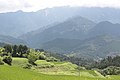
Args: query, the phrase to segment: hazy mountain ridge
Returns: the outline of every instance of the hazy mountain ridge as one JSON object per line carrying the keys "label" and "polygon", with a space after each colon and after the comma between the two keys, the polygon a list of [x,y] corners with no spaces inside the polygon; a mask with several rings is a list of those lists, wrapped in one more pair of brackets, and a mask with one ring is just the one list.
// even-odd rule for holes
{"label": "hazy mountain ridge", "polygon": [[0,35],[0,43],[11,44],[24,44],[28,45],[27,42],[26,42],[23,40],[15,38],[10,36]]}
{"label": "hazy mountain ridge", "polygon": [[110,8],[101,8],[97,7],[93,8],[95,7],[90,8],[82,7],[71,7],[67,6],[65,7],[61,7],[49,8],[45,9],[35,12],[31,12],[29,13],[20,11],[16,12],[2,13],[0,13],[0,25],[2,28],[2,30],[0,30],[0,34],[5,35],[9,35],[14,37],[19,36],[26,33],[27,32],[38,29],[45,26],[49,25],[56,22],[62,22],[71,17],[76,16],[81,16],[89,19],[95,21],[93,22],[109,21],[115,23],[120,23],[120,21],[119,17],[118,17],[120,13],[120,9]]}
{"label": "hazy mountain ridge", "polygon": [[102,36],[98,36],[91,38],[83,40],[75,39],[63,39],[61,38],[53,40],[43,44],[42,48],[51,52],[60,53],[66,54],[67,52],[67,55],[71,55],[77,57],[92,58],[90,59],[95,58],[93,59],[103,58],[107,56],[120,55],[119,52],[120,54],[120,46],[119,48],[120,43],[120,39],[115,37],[113,37],[109,35],[100,35]]}
{"label": "hazy mountain ridge", "polygon": [[90,34],[94,36],[98,35],[102,35],[106,34],[116,36],[120,36],[120,30],[119,32],[120,28],[120,24],[117,23],[115,24],[112,23],[107,21],[105,21],[98,23],[92,30],[91,28]]}

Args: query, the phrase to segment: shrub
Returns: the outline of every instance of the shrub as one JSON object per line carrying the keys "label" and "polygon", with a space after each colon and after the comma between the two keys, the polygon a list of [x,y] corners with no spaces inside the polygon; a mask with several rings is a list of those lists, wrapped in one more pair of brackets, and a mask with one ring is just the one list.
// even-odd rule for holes
{"label": "shrub", "polygon": [[27,64],[22,67],[25,69],[31,69],[32,65],[31,64]]}
{"label": "shrub", "polygon": [[46,60],[46,56],[43,54],[42,53],[39,57],[40,60]]}
{"label": "shrub", "polygon": [[28,62],[33,65],[37,65],[35,63],[36,60],[38,60],[38,54],[37,54],[33,51],[31,51],[27,57],[28,58]]}
{"label": "shrub", "polygon": [[11,65],[12,61],[12,57],[10,56],[4,56],[3,59],[3,61],[9,65]]}
{"label": "shrub", "polygon": [[113,66],[109,66],[111,67],[108,67],[102,70],[101,73],[102,74],[105,76],[106,75],[116,75],[120,74],[120,67]]}
{"label": "shrub", "polygon": [[86,70],[86,68],[84,67],[78,66],[77,69],[80,70]]}
{"label": "shrub", "polygon": [[57,62],[59,60],[53,57],[49,57],[51,58],[47,58],[46,61],[49,62]]}

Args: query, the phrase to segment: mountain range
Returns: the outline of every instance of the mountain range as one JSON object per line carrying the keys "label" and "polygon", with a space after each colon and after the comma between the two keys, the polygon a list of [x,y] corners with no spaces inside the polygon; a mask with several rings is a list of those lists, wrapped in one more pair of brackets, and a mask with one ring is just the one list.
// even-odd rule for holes
{"label": "mountain range", "polygon": [[118,17],[120,13],[120,9],[111,8],[107,8],[91,7],[92,8],[86,7],[75,7],[63,6],[65,7],[60,7],[48,8],[41,10],[40,10],[36,12],[25,12],[21,11],[5,13],[0,13],[0,27],[2,27],[2,29],[0,29],[0,34],[3,35],[8,35],[14,37],[16,37],[21,36],[21,35],[31,31],[38,30],[36,29],[42,28],[46,26],[51,25],[54,23],[59,23],[65,21],[70,18],[73,17],[77,16],[81,16],[88,19],[93,21],[97,23],[103,21],[109,21],[113,23],[120,23],[120,18]]}

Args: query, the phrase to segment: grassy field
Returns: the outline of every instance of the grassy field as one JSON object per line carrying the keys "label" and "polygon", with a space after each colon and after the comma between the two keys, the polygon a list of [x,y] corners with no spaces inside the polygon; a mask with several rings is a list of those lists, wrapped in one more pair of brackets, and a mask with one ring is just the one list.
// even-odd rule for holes
{"label": "grassy field", "polygon": [[102,78],[94,77],[84,76],[83,75],[85,75],[87,74],[82,74],[82,75],[82,76],[69,76],[71,75],[67,76],[69,75],[47,75],[35,72],[36,71],[32,71],[27,69],[23,69],[19,67],[12,66],[2,65],[4,66],[0,66],[0,80],[120,80],[120,76],[111,76],[108,78]]}
{"label": "grassy field", "polygon": [[11,58],[13,59],[12,64],[12,65],[17,66],[22,66],[28,63],[28,60],[25,58]]}
{"label": "grassy field", "polygon": [[42,65],[43,66],[54,65],[54,67],[48,68],[43,68],[32,70],[34,69],[24,69],[18,65],[21,64],[21,66],[27,63],[27,59],[23,58],[13,58],[13,66],[4,65],[0,65],[0,80],[120,80],[120,76],[112,76],[104,77],[99,73],[93,70],[82,70],[80,71],[80,75],[78,74],[79,72],[75,70],[76,67],[77,66],[68,62],[52,62],[54,63],[43,61],[45,60],[39,60],[35,62],[37,63],[39,67],[40,66]]}

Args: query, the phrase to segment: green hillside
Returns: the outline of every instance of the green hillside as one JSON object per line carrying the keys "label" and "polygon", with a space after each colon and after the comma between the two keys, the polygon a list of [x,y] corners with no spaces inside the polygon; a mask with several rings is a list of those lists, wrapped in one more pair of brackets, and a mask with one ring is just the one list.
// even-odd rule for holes
{"label": "green hillside", "polygon": [[[70,62],[65,61],[61,61],[57,59],[56,58],[49,55],[49,56],[43,52],[36,51],[32,49],[31,48],[29,53],[26,53],[27,55],[26,59],[24,55],[20,56],[18,55],[22,53],[16,53],[18,54],[17,56],[19,57],[5,56],[1,55],[4,54],[5,54],[3,48],[1,48],[0,65],[0,80],[115,80],[120,78],[118,74],[114,76],[113,75],[111,76],[108,75],[104,76],[98,71],[101,69],[86,69],[85,67],[81,66],[79,66]],[[6,47],[5,50],[7,50]],[[10,53],[7,54],[10,55]],[[15,50],[14,47],[13,49]],[[2,51],[3,49],[3,53]],[[12,52],[11,54],[13,54]]]}
{"label": "green hillside", "polygon": [[[75,64],[73,64],[69,62],[48,62],[45,60],[38,60],[35,62],[37,65],[38,66],[33,66],[32,69],[40,73],[47,74],[51,74],[55,75],[53,74],[60,75],[64,75],[62,74],[67,75],[78,75],[77,69],[77,65]],[[25,58],[13,58],[13,60],[12,65],[15,66],[20,67],[24,67],[28,62],[29,61]]]}
{"label": "green hillside", "polygon": [[81,76],[74,76],[60,75],[47,75],[39,73],[38,73],[34,71],[29,70],[20,68],[18,67],[4,66],[0,66],[0,80],[119,80],[120,76],[111,76],[108,78],[102,78],[92,77],[90,76],[97,75],[92,72],[89,73],[89,72],[90,71],[86,72],[81,73]]}

